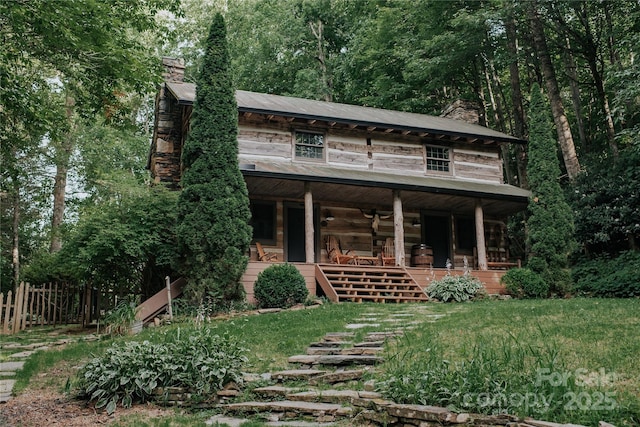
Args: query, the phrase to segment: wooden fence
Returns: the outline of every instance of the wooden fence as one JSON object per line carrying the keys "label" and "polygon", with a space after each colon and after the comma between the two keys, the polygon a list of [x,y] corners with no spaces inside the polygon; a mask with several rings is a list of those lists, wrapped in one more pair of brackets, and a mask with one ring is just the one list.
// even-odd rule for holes
{"label": "wooden fence", "polygon": [[0,334],[12,334],[23,330],[28,327],[37,326],[76,323],[84,323],[91,301],[91,292],[84,287],[68,283],[51,283],[35,286],[22,282],[15,292],[9,290],[6,295],[0,292]]}

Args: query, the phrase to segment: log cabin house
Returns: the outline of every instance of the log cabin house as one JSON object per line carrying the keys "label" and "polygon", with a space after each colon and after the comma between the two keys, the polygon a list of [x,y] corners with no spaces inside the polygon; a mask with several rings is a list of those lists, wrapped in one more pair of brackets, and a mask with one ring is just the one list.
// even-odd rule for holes
{"label": "log cabin house", "polygon": [[[430,278],[443,276],[449,268],[461,271],[466,262],[490,293],[500,292],[499,280],[506,268],[517,265],[517,261],[510,258],[504,223],[509,216],[526,208],[530,192],[504,183],[500,145],[524,143],[516,138],[484,127],[440,117],[237,90],[239,163],[249,191],[254,233],[249,265],[243,279],[249,301],[253,300],[253,285],[258,273],[273,262],[292,262],[304,275],[311,294],[323,294],[333,300],[411,301],[426,299],[422,290]],[[180,178],[180,153],[187,134],[195,95],[195,85],[183,81],[182,61],[165,58],[165,80],[157,95],[155,125],[148,166],[154,181],[178,186]],[[351,254],[336,265],[332,249]],[[381,253],[385,247],[394,253]]]}

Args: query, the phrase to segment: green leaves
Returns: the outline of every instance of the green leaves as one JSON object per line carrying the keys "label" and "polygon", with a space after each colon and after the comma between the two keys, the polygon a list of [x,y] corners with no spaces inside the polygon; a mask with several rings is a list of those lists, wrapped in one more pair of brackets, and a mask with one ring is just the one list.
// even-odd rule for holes
{"label": "green leaves", "polygon": [[201,300],[206,296],[218,300],[239,300],[245,296],[240,281],[248,261],[247,253],[251,237],[249,202],[247,189],[238,166],[237,119],[237,108],[234,91],[229,72],[229,54],[227,49],[225,24],[221,15],[217,14],[213,20],[205,48],[205,55],[197,82],[197,95],[193,113],[192,128],[182,151],[183,173],[176,232],[182,257],[179,267],[188,283],[187,291],[192,299]]}
{"label": "green leaves", "polygon": [[215,335],[209,328],[200,328],[180,334],[180,329],[169,332],[160,333],[156,338],[157,344],[148,341],[113,344],[102,357],[92,359],[78,373],[78,387],[80,394],[88,400],[96,402],[96,408],[104,408],[111,415],[119,402],[124,407],[130,407],[134,401],[144,401],[150,398],[158,387],[183,387],[188,389],[195,395],[206,398],[229,382],[242,382],[241,366],[246,362],[243,349],[228,336]]}
{"label": "green leaves", "polygon": [[439,280],[433,280],[425,290],[429,297],[437,299],[443,302],[455,301],[460,302],[472,299],[477,293],[483,289],[483,286],[479,279],[468,274],[460,275],[452,275],[448,274]]}
{"label": "green leaves", "polygon": [[528,176],[532,194],[528,207],[529,215],[527,222],[527,240],[531,253],[527,266],[536,273],[541,275],[550,287],[552,292],[562,295],[569,291],[569,278],[566,270],[569,256],[575,248],[573,215],[570,207],[566,201],[559,182],[560,176],[556,143],[553,134],[553,128],[548,113],[548,109],[538,85],[532,87],[529,123],[530,124]]}
{"label": "green leaves", "polygon": [[304,278],[297,268],[293,265],[289,264],[275,264],[260,272],[254,286],[255,297],[260,307],[267,308],[287,308],[295,304],[304,302],[308,294]]}

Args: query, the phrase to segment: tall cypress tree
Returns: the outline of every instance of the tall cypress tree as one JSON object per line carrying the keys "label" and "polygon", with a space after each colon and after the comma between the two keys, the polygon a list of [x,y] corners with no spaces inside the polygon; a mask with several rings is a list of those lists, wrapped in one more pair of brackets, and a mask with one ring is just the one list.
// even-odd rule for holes
{"label": "tall cypress tree", "polygon": [[240,280],[246,268],[248,260],[247,254],[252,234],[249,224],[250,214],[247,188],[238,166],[237,119],[237,104],[229,70],[230,61],[227,44],[225,23],[222,15],[216,14],[211,25],[202,66],[197,81],[197,94],[192,116],[192,127],[182,152],[183,171],[182,180],[182,190],[179,201],[177,230],[181,260],[180,270],[188,282],[187,292],[193,299],[201,301],[206,296],[216,301],[243,299],[244,293]]}
{"label": "tall cypress tree", "polygon": [[553,126],[548,114],[548,110],[539,86],[535,84],[532,89],[529,118],[530,133],[529,137],[528,170],[529,183],[532,194],[528,207],[529,218],[527,222],[527,239],[530,252],[528,267],[542,276],[549,285],[553,293],[564,294],[569,290],[570,278],[567,269],[569,256],[575,246],[573,217],[571,209],[565,199],[559,182],[560,172],[556,143],[553,134]]}

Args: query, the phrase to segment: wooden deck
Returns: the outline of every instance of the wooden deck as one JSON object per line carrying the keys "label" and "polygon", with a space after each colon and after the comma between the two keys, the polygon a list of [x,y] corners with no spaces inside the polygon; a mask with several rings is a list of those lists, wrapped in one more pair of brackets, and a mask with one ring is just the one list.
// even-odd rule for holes
{"label": "wooden deck", "polygon": [[[290,263],[300,271],[305,279],[307,289],[311,295],[325,294],[328,299],[336,301],[341,300],[370,301],[381,300],[380,293],[386,293],[390,302],[405,302],[410,300],[410,296],[419,301],[423,300],[418,291],[403,283],[407,278],[397,278],[399,267],[361,266],[355,270],[369,269],[373,275],[368,277],[354,271],[355,266],[328,264]],[[489,294],[505,294],[505,289],[500,283],[500,278],[505,274],[507,270],[472,270],[471,274],[482,282]],[[421,289],[426,288],[431,280],[443,278],[447,273],[447,269],[430,269],[411,267],[403,268]],[[253,287],[258,274],[274,263],[250,261],[242,280],[247,296],[248,302],[255,303]],[[322,282],[322,275],[318,276],[318,269],[331,271],[335,279],[351,285],[349,286],[333,286],[335,295]],[[338,298],[339,292],[345,295],[351,294],[355,298]],[[336,276],[336,267],[343,272],[342,278]],[[463,270],[452,270],[452,274],[463,274]],[[392,277],[383,277],[385,272]],[[373,292],[377,287],[380,292]]]}

